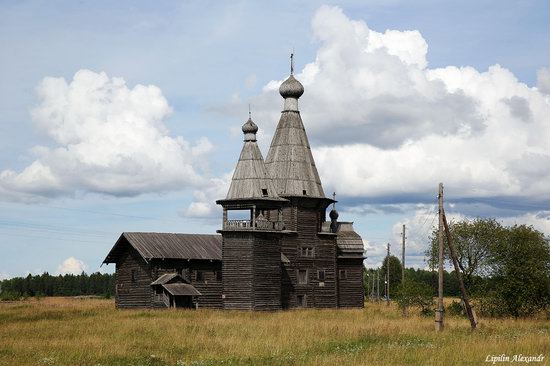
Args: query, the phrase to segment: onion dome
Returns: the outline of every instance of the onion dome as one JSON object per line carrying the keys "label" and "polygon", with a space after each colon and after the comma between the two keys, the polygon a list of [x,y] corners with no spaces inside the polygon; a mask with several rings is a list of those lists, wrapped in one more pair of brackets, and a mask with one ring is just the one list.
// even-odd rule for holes
{"label": "onion dome", "polygon": [[293,98],[297,99],[301,97],[304,92],[304,88],[302,84],[291,74],[281,85],[279,89],[280,95],[284,98]]}
{"label": "onion dome", "polygon": [[256,141],[256,134],[258,130],[258,128],[256,124],[249,118],[242,127],[242,130],[245,136],[245,141]]}
{"label": "onion dome", "polygon": [[335,208],[334,208],[330,211],[329,216],[332,221],[333,221],[338,219],[339,215],[339,214]]}

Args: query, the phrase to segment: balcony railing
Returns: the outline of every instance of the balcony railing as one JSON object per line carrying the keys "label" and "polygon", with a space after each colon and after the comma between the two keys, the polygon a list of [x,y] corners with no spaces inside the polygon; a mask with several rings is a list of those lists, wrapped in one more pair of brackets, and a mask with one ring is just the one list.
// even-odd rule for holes
{"label": "balcony railing", "polygon": [[283,230],[284,222],[280,221],[256,220],[254,224],[249,220],[226,220],[223,224],[223,229],[226,230]]}

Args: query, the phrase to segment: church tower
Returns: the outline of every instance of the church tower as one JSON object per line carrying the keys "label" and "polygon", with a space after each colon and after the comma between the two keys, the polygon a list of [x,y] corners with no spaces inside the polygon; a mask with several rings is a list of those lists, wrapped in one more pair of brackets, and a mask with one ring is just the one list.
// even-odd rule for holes
{"label": "church tower", "polygon": [[288,201],[279,196],[268,173],[256,140],[258,128],[250,117],[242,128],[244,135],[244,144],[226,198],[215,202],[223,206],[223,227],[219,231],[222,235],[222,257],[223,305],[224,309],[269,310],[281,310],[281,256],[280,239],[283,233],[282,207]]}
{"label": "church tower", "polygon": [[336,233],[329,230],[323,230],[326,209],[334,200],[326,198],[314,160],[298,106],[298,99],[304,94],[304,87],[294,76],[291,55],[291,75],[280,85],[279,92],[284,99],[284,107],[266,159],[265,166],[273,181],[277,195],[288,200],[283,209],[283,218],[286,229],[292,231],[292,235],[286,235],[281,238],[281,251],[286,260],[282,269],[282,304],[283,308],[294,307],[337,307],[336,240]]}
{"label": "church tower", "polygon": [[284,106],[265,163],[256,141],[257,125],[250,119],[243,125],[244,143],[226,198],[216,202],[223,206],[223,227],[218,232],[222,234],[222,258],[223,308],[228,309],[273,310],[300,307],[331,308],[363,306],[363,282],[362,276],[363,246],[361,237],[353,230],[353,223],[339,222],[335,207],[330,214],[330,221],[326,221],[326,209],[336,200],[326,197],[318,174],[297,102],[304,92],[304,87],[294,76],[291,61],[291,74],[281,85],[279,91],[284,100]]}

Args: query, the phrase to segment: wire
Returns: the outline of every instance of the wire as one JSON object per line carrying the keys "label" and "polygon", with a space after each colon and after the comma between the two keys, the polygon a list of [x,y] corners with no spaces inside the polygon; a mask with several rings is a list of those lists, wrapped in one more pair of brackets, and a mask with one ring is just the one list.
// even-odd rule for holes
{"label": "wire", "polygon": [[2,236],[12,236],[16,237],[35,238],[41,239],[60,240],[74,242],[91,243],[96,244],[103,241],[96,241],[84,240],[68,238],[61,237],[41,236],[33,235],[29,235],[22,233],[2,233]]}
{"label": "wire", "polygon": [[37,204],[37,206],[42,207],[50,208],[59,210],[63,210],[79,212],[90,213],[98,215],[107,216],[111,216],[129,218],[139,219],[152,220],[164,222],[170,221],[171,222],[176,222],[181,223],[181,220],[170,219],[166,218],[162,219],[154,217],[146,216],[130,215],[118,213],[114,213],[102,211],[97,211],[85,209],[70,208],[66,207],[48,205],[44,204]]}

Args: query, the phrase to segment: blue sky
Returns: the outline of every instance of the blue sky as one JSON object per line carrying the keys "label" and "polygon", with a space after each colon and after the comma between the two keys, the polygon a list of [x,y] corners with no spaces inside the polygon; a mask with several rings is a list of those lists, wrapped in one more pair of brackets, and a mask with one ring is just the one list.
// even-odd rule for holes
{"label": "blue sky", "polygon": [[[390,1],[296,2],[165,2],[126,1],[110,2],[33,1],[0,2],[0,112],[0,276],[5,277],[48,271],[52,273],[82,269],[95,271],[121,231],[214,232],[222,219],[211,203],[223,193],[242,144],[239,128],[246,119],[249,102],[260,131],[260,145],[265,156],[282,102],[275,87],[289,72],[289,53],[295,49],[297,73],[307,91],[299,102],[326,193],[337,190],[342,220],[353,221],[366,242],[369,266],[379,263],[386,242],[396,243],[402,222],[411,226],[411,265],[423,267],[422,253],[432,219],[438,181],[445,181],[450,213],[457,217],[495,216],[505,223],[529,223],[550,235],[547,183],[550,151],[546,145],[550,84],[549,7],[545,1],[412,2]],[[93,105],[80,93],[99,83],[134,99],[134,103],[113,102],[109,93],[104,105]],[[105,125],[102,121],[85,122],[108,114],[120,124]],[[140,123],[124,125],[128,110],[140,109],[134,117]],[[122,143],[125,138],[145,144],[136,151]],[[59,113],[75,126],[59,125]],[[154,86],[141,94],[136,85]],[[124,78],[124,87],[112,81]]]}

